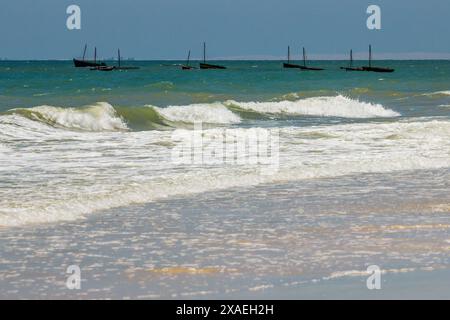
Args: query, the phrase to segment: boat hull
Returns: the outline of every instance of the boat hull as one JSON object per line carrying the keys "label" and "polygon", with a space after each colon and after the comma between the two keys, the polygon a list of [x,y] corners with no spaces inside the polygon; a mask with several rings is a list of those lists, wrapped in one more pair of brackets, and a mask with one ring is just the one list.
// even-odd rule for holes
{"label": "boat hull", "polygon": [[300,69],[303,71],[321,71],[325,70],[323,68],[319,68],[311,67],[300,66]]}
{"label": "boat hull", "polygon": [[205,63],[200,63],[200,69],[226,69],[226,67],[222,66],[209,64]]}
{"label": "boat hull", "polygon": [[292,69],[299,69],[301,68],[300,65],[293,64],[289,63],[283,63],[283,68]]}
{"label": "boat hull", "polygon": [[363,68],[359,67],[341,67],[342,70],[349,71],[366,71]]}
{"label": "boat hull", "polygon": [[98,63],[96,62],[83,60],[73,59],[74,66],[78,68],[87,67],[95,67],[106,66],[106,64],[104,63]]}
{"label": "boat hull", "polygon": [[387,73],[391,73],[395,71],[395,70],[390,68],[374,67],[362,67],[363,70],[369,72]]}

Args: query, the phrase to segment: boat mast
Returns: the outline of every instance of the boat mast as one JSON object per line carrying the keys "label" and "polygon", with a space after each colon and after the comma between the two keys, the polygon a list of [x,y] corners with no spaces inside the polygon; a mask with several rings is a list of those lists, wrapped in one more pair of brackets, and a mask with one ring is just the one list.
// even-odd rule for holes
{"label": "boat mast", "polygon": [[353,67],[353,52],[354,51],[350,50],[350,67]]}
{"label": "boat mast", "polygon": [[373,66],[372,65],[372,48],[370,44],[369,46],[369,67]]}
{"label": "boat mast", "polygon": [[86,53],[87,48],[87,44],[85,44],[83,55],[82,61],[83,60],[84,62]]}
{"label": "boat mast", "polygon": [[97,50],[95,46],[94,53],[94,63],[96,63],[97,57]]}
{"label": "boat mast", "polygon": [[121,60],[120,49],[118,49],[118,63],[119,69],[121,66]]}
{"label": "boat mast", "polygon": [[288,46],[288,63],[290,63],[290,46]]}
{"label": "boat mast", "polygon": [[303,49],[303,64],[306,68],[306,52],[304,46]]}
{"label": "boat mast", "polygon": [[189,49],[188,56],[187,60],[186,65],[189,66],[190,60],[191,49],[190,51]]}
{"label": "boat mast", "polygon": [[203,62],[206,63],[206,44],[204,41],[203,46]]}

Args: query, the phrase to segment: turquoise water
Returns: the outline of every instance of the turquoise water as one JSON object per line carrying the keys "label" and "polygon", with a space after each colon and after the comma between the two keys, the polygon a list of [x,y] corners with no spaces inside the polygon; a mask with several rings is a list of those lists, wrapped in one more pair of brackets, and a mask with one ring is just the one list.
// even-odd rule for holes
{"label": "turquoise water", "polygon": [[[406,289],[414,296],[423,297],[421,282],[414,277],[431,278],[430,291],[438,297],[448,297],[448,289],[434,285],[440,272],[448,276],[449,265],[450,87],[450,61],[379,61],[375,64],[397,69],[391,74],[341,71],[346,62],[320,61],[310,63],[328,69],[319,73],[281,69],[281,61],[221,61],[229,70],[180,70],[179,62],[128,62],[141,70],[102,72],[74,68],[70,62],[0,62],[0,238],[3,245],[0,251],[0,297],[38,298],[122,298],[285,297],[337,295],[342,288],[350,297],[372,296],[365,287],[366,267],[375,263],[387,275],[376,297],[402,297]],[[79,264],[84,278],[83,289],[75,292],[65,288],[65,267]],[[249,156],[255,149],[259,157],[254,163]],[[178,161],[181,149],[189,161]],[[406,282],[397,279],[408,273]]]}
{"label": "turquoise water", "polygon": [[[348,64],[344,61],[326,61],[312,62],[311,65],[320,65],[328,70],[321,72],[301,72],[297,70],[283,70],[279,61],[220,61],[229,70],[200,70],[182,71],[176,66],[167,66],[167,64],[175,65],[183,62],[130,62],[129,65],[141,66],[140,70],[113,72],[93,72],[86,69],[74,69],[71,62],[11,62],[1,61],[0,66],[0,111],[6,111],[12,108],[25,108],[42,105],[69,107],[79,107],[102,101],[108,102],[115,107],[137,107],[147,105],[152,105],[161,107],[231,100],[240,101],[265,101],[334,95],[339,94],[389,106],[400,112],[404,116],[448,116],[448,110],[443,109],[438,105],[449,103],[447,96],[421,96],[425,94],[449,90],[448,83],[450,79],[450,61],[379,61],[378,65],[395,68],[396,72],[392,74],[341,71],[339,67]],[[360,61],[356,65],[364,65],[366,61]]]}

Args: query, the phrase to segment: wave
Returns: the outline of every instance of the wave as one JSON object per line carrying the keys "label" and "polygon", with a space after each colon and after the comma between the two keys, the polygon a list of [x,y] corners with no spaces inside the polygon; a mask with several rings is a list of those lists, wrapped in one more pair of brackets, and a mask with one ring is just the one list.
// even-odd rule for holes
{"label": "wave", "polygon": [[[236,124],[241,122],[241,118],[230,110],[224,105],[220,103],[202,104],[195,104],[183,106],[178,106],[158,107],[149,105],[142,107],[114,107],[108,103],[104,102],[100,102],[94,105],[77,108],[67,108],[51,106],[40,106],[29,108],[20,108],[9,110],[5,115],[19,115],[25,118],[39,122],[52,127],[61,128],[71,130],[96,132],[105,131],[122,131],[135,130],[139,131],[148,130],[161,130],[173,128],[183,128],[190,124],[201,122],[205,124],[218,125]],[[19,126],[23,122],[17,121]]]}
{"label": "wave", "polygon": [[10,110],[9,114],[18,114],[32,120],[38,121],[54,127],[76,130],[87,131],[109,131],[128,130],[127,126],[121,117],[118,116],[115,109],[109,104],[105,102],[100,102],[94,105],[78,108],[64,108],[44,105],[26,109],[16,109]]}
{"label": "wave", "polygon": [[425,93],[422,95],[427,96],[450,96],[450,90],[447,90],[443,91],[438,91],[429,93]]}
{"label": "wave", "polygon": [[190,123],[201,122],[209,124],[232,124],[241,122],[240,117],[232,112],[221,103],[213,103],[209,104],[196,104],[185,106],[171,106],[164,108],[154,107],[157,112],[166,119],[172,122],[181,122]]}
{"label": "wave", "polygon": [[246,120],[261,120],[273,118],[273,115],[291,116],[295,117],[302,116],[355,118],[399,117],[399,113],[390,109],[386,109],[382,105],[364,102],[339,95],[337,96],[324,96],[301,99],[293,101],[239,102],[232,100],[221,102],[160,107],[150,105],[139,107],[114,107],[109,103],[101,102],[88,106],[76,108],[67,108],[51,106],[40,106],[29,108],[22,108],[10,110],[7,114],[16,114],[32,120],[40,122],[53,127],[71,130],[96,132],[103,131],[124,131],[167,130],[173,128],[185,128],[192,124],[200,122],[206,125],[218,126],[238,124]]}
{"label": "wave", "polygon": [[369,118],[384,117],[388,118],[401,116],[399,113],[390,109],[386,109],[380,104],[374,104],[360,101],[339,95],[337,96],[314,97],[293,101],[265,102],[238,102],[230,100],[225,103],[226,105],[244,110],[248,110],[264,114],[279,114],[303,116],[336,117],[349,118]]}
{"label": "wave", "polygon": [[241,118],[220,103],[214,103],[210,104],[197,104],[182,106],[176,106],[160,107],[148,105],[143,107],[116,107],[117,113],[126,123],[130,129],[139,131],[150,130],[165,130],[173,128],[188,128],[192,124],[200,122],[206,125],[223,125],[236,124],[241,122]]}

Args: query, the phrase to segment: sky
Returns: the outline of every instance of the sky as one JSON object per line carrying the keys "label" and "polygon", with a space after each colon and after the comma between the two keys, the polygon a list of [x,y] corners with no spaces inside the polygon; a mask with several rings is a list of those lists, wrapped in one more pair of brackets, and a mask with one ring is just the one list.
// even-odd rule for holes
{"label": "sky", "polygon": [[[306,46],[310,59],[346,58],[350,49],[354,50],[356,58],[366,56],[368,43],[373,44],[376,58],[450,58],[450,1],[446,0],[273,0],[66,0],[2,0],[0,8],[0,58],[31,60],[36,59],[69,59],[81,55],[86,42],[89,46],[88,54],[92,56],[93,46],[98,47],[99,57],[107,58],[114,56],[119,46],[123,56],[146,60],[185,59],[188,49],[192,50],[193,59],[201,56],[203,40],[207,42],[209,59],[284,59],[288,44],[298,56],[302,46]],[[381,6],[381,30],[369,30],[366,25],[367,7],[372,4]],[[74,4],[81,8],[81,30],[67,30],[67,7]]]}

